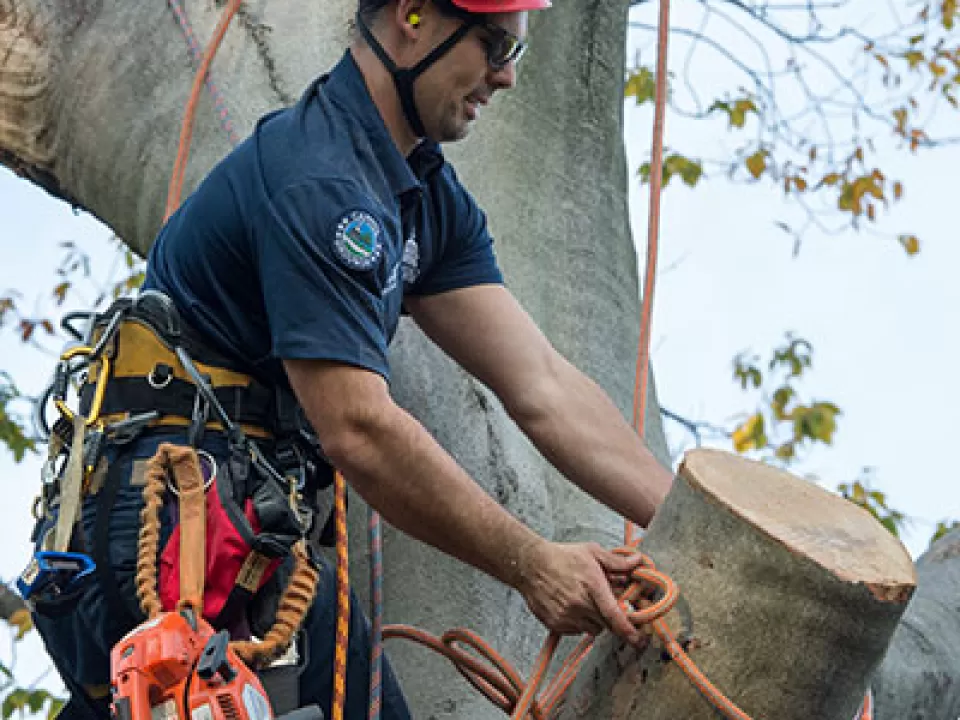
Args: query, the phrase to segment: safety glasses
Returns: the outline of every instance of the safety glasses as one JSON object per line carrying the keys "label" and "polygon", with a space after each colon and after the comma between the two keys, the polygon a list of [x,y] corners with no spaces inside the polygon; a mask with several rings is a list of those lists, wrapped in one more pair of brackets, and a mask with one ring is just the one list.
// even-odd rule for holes
{"label": "safety glasses", "polygon": [[527,44],[511,32],[496,24],[483,20],[474,20],[474,24],[480,28],[483,34],[480,39],[486,48],[488,64],[493,71],[498,72],[502,70],[511,63],[518,63],[527,49]]}

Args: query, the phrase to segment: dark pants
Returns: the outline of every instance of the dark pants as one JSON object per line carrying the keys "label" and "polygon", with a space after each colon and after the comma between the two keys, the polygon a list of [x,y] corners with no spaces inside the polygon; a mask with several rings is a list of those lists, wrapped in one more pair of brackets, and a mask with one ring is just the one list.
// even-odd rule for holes
{"label": "dark pants", "polygon": [[[161,442],[184,442],[180,435],[154,434],[122,448],[108,451],[111,479],[117,481],[114,498],[104,492],[110,482],[84,501],[82,525],[86,550],[92,554],[97,544],[97,513],[109,507],[109,524],[104,526],[100,546],[105,548],[111,573],[101,566],[92,582],[77,597],[57,606],[39,608],[34,614],[35,624],[57,669],[72,695],[61,717],[65,720],[108,720],[109,714],[110,648],[145,618],[136,599],[134,578],[143,488],[130,482],[136,460],[151,458]],[[336,614],[336,583],[333,571],[323,564],[316,599],[303,624],[307,660],[299,681],[301,705],[318,704],[329,719],[332,693]],[[360,606],[352,595],[345,717],[349,720],[361,720],[367,716],[367,698],[370,672],[368,623]],[[385,659],[383,671],[382,720],[408,720],[410,716],[396,677]],[[226,447],[222,437],[213,435],[203,445],[217,459],[225,457]]]}

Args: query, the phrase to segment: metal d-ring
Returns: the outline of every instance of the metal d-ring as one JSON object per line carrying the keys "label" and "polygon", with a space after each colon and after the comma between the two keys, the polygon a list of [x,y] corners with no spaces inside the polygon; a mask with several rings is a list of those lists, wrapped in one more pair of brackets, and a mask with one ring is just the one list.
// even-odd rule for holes
{"label": "metal d-ring", "polygon": [[[201,449],[197,449],[196,451],[201,468],[201,472],[203,475],[204,467],[204,462],[206,462],[209,472],[209,476],[204,482],[203,489],[205,493],[215,481],[217,474],[217,463],[210,453]],[[167,482],[167,486],[169,490],[174,496],[179,497],[179,491],[173,479],[168,477]]]}
{"label": "metal d-ring", "polygon": [[166,377],[161,380],[156,379],[157,372],[159,365],[157,365],[147,374],[146,379],[151,388],[157,390],[161,390],[167,387],[172,382],[174,375],[172,369]]}

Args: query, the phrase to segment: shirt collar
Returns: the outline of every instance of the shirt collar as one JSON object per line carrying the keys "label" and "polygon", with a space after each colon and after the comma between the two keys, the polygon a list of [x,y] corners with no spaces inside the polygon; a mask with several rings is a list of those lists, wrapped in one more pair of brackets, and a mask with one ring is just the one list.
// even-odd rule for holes
{"label": "shirt collar", "polygon": [[399,196],[411,190],[416,189],[443,165],[444,160],[438,144],[428,140],[421,142],[411,154],[409,160],[404,158],[394,143],[366,86],[363,76],[349,49],[328,76],[321,78],[323,94],[360,125],[368,136],[386,178],[395,195]]}
{"label": "shirt collar", "polygon": [[407,161],[417,178],[424,182],[428,182],[432,176],[442,167],[445,161],[439,145],[432,140],[424,140],[416,146],[412,153],[408,156]]}

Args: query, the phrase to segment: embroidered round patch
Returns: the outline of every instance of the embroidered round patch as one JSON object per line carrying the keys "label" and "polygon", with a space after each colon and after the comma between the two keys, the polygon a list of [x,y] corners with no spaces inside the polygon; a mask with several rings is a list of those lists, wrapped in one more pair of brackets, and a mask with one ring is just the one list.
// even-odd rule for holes
{"label": "embroidered round patch", "polygon": [[355,210],[346,214],[337,224],[334,248],[341,261],[349,268],[362,271],[372,269],[378,262],[382,254],[382,244],[380,240],[380,224],[371,214],[362,210]]}

